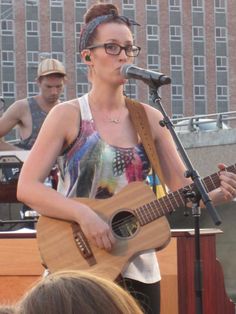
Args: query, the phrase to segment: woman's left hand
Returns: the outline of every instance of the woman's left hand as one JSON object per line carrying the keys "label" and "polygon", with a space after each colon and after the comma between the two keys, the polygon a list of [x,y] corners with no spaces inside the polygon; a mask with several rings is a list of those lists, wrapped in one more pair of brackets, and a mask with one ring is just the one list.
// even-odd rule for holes
{"label": "woman's left hand", "polygon": [[220,188],[222,193],[225,200],[226,201],[232,201],[235,197],[236,199],[236,174],[232,173],[234,172],[229,172],[225,171],[226,167],[225,165],[221,163],[221,164],[217,165],[220,170],[219,176],[220,182]]}

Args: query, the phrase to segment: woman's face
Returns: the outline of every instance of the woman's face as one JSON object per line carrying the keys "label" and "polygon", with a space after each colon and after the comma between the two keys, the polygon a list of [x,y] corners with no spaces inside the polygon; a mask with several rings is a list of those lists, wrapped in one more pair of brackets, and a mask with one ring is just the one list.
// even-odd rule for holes
{"label": "woman's face", "polygon": [[[107,54],[104,47],[99,47],[91,50],[90,54],[92,63],[92,75],[93,81],[97,79],[101,80],[104,82],[114,83],[119,85],[124,84],[125,80],[120,73],[121,66],[124,64],[133,62],[133,57],[127,56],[124,49],[122,49],[119,55],[111,55]],[[92,45],[98,45],[106,43],[114,43],[118,44],[123,47],[129,45],[133,45],[133,37],[131,31],[125,24],[109,23],[100,25],[97,29],[97,35]]]}

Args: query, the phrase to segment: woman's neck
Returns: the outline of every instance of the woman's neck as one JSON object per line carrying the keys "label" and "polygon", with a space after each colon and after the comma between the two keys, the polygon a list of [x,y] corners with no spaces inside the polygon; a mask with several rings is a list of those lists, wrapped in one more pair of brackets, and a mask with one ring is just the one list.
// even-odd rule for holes
{"label": "woman's neck", "polygon": [[99,108],[105,108],[103,109],[109,108],[109,110],[114,109],[125,106],[125,99],[123,93],[123,86],[122,86],[118,89],[109,89],[106,87],[105,89],[101,88],[92,87],[91,91],[89,93],[89,99],[94,105],[96,102],[96,106],[99,106]]}

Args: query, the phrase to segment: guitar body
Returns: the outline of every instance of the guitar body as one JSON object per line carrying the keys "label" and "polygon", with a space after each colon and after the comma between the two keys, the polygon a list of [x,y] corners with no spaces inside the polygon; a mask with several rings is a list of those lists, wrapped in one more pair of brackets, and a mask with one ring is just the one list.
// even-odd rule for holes
{"label": "guitar body", "polygon": [[[77,269],[94,272],[114,280],[131,260],[137,255],[150,249],[154,249],[159,250],[165,247],[169,242],[171,237],[169,224],[165,216],[181,206],[185,206],[185,191],[194,189],[194,184],[190,185],[168,194],[157,200],[150,187],[141,182],[135,182],[128,185],[113,197],[103,200],[81,198],[77,198],[78,201],[88,205],[102,218],[109,224],[117,241],[111,252],[99,249],[88,241],[79,225],[72,222],[49,218],[41,215],[37,224],[37,234],[38,244],[42,259],[44,265],[52,272],[64,269]],[[220,186],[219,172],[202,179],[207,191],[211,191]],[[236,174],[236,165],[231,165],[225,169]]]}
{"label": "guitar body", "polygon": [[134,182],[127,186],[114,196],[110,198],[102,200],[95,199],[75,198],[80,202],[87,204],[102,218],[111,226],[114,235],[117,241],[112,251],[108,252],[100,249],[88,242],[79,226],[72,222],[41,216],[38,221],[37,226],[37,238],[39,249],[42,259],[44,265],[52,272],[64,269],[77,269],[94,272],[114,280],[126,266],[128,262],[137,255],[150,249],[160,249],[164,247],[169,243],[170,237],[170,229],[169,224],[165,216],[143,225],[137,217],[135,210],[146,204],[156,200],[156,198],[150,187],[140,182]]}

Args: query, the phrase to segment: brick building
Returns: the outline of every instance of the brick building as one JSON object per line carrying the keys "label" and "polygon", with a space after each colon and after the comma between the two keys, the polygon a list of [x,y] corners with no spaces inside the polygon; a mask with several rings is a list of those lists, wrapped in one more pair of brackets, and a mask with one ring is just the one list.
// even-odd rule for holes
{"label": "brick building", "polygon": [[[138,21],[142,25],[134,30],[135,41],[142,49],[137,61],[137,66],[161,72],[172,77],[172,84],[160,88],[162,101],[169,115],[174,117],[236,110],[236,55],[235,51],[236,27],[236,0],[114,0],[102,2],[110,2],[115,4],[120,8],[121,13]],[[86,10],[96,0],[0,0],[1,24],[0,53],[0,92],[9,106],[14,100],[37,94],[37,86],[35,82],[37,66],[41,56],[51,56],[60,60],[65,64],[68,76],[68,83],[63,96],[66,99],[74,98],[88,91],[85,65],[81,63],[78,47],[79,34],[83,23],[83,16]],[[126,91],[129,95],[142,101],[151,103],[148,88],[143,82],[131,80],[126,87]]]}

